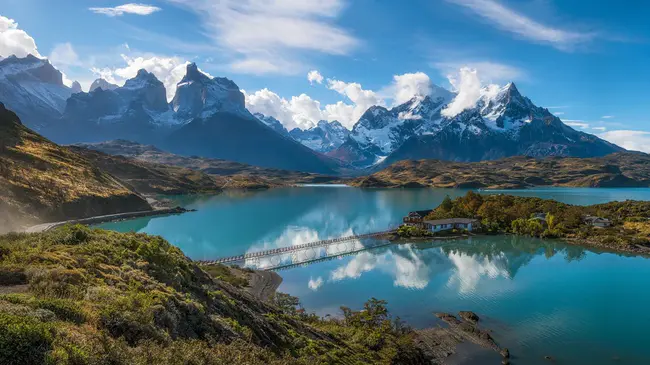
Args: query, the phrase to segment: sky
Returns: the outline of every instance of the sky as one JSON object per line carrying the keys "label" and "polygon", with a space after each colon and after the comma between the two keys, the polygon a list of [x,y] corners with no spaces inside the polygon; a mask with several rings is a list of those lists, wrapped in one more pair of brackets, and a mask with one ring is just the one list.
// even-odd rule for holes
{"label": "sky", "polygon": [[109,0],[2,0],[0,7],[0,56],[33,54],[47,58],[65,74],[67,83],[77,79],[85,90],[99,76],[119,85],[143,68],[153,72],[167,87],[170,100],[188,62],[195,62],[205,74],[231,78],[245,92],[248,109],[277,117],[288,128],[308,128],[321,119],[338,120],[350,129],[366,109],[373,105],[394,106],[416,95],[430,93],[434,84],[456,92],[463,88],[515,82],[521,92],[539,106],[547,107],[573,128],[598,135],[629,149],[650,151],[650,21],[650,2],[639,0],[620,1],[570,0],[412,0],[405,2],[389,0],[162,0],[133,3]]}

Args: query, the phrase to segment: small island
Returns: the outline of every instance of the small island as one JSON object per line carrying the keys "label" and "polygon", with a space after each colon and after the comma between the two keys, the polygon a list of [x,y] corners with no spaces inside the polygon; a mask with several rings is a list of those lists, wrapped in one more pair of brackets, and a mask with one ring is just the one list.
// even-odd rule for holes
{"label": "small island", "polygon": [[522,197],[510,195],[483,195],[470,191],[464,196],[453,199],[446,197],[436,209],[410,212],[408,216],[403,218],[404,223],[396,232],[396,238],[412,238],[459,237],[470,234],[509,234],[545,238],[560,238],[570,243],[604,248],[616,251],[643,254],[650,254],[650,202],[632,200],[584,206],[571,205],[552,200],[530,197]]}

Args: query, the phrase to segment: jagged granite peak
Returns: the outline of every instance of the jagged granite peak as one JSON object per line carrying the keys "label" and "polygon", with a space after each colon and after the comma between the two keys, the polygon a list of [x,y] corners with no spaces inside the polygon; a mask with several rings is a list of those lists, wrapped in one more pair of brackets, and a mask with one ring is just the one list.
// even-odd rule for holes
{"label": "jagged granite peak", "polygon": [[65,107],[66,101],[72,93],[72,89],[64,85],[62,74],[45,59],[41,59],[30,54],[21,58],[14,55],[5,58],[0,61],[0,99],[5,103],[6,107],[14,111],[28,127],[37,130],[59,118]]}
{"label": "jagged granite peak", "polygon": [[186,73],[182,80],[178,83],[176,93],[171,103],[172,108],[179,118],[187,120],[199,117],[207,117],[217,112],[226,112],[244,115],[250,118],[256,119],[245,109],[245,99],[243,94],[234,82],[226,78],[212,78],[204,74],[200,71],[195,63],[191,63],[187,65]]}
{"label": "jagged granite peak", "polygon": [[100,88],[104,90],[113,90],[119,87],[119,86],[108,82],[108,81],[102,78],[97,78],[99,79],[94,80],[89,89],[89,92],[92,92],[97,89]]}
{"label": "jagged granite peak", "polygon": [[82,92],[83,91],[81,86],[79,82],[78,81],[74,81],[71,86],[71,91],[74,93]]}
{"label": "jagged granite peak", "polygon": [[275,118],[271,116],[267,116],[261,113],[254,113],[253,115],[263,123],[272,129],[280,134],[289,136],[289,131],[284,127],[280,121]]}
{"label": "jagged granite peak", "polygon": [[169,111],[169,106],[166,97],[166,90],[163,83],[153,74],[141,68],[135,77],[127,80],[122,88],[113,89],[119,94],[129,103],[136,103],[141,104],[144,108],[159,112]]}
{"label": "jagged granite peak", "polygon": [[333,121],[329,122],[325,120],[320,120],[315,127],[304,130],[296,128],[290,131],[289,134],[292,138],[313,150],[324,153],[329,152],[339,147],[346,140],[350,133],[350,131],[337,121]]}

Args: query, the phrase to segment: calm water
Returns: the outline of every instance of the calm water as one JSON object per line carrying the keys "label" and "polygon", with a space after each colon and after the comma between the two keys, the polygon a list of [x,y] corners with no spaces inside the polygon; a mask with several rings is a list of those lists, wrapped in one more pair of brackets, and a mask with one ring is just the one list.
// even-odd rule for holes
{"label": "calm water", "polygon": [[[415,327],[424,327],[437,324],[432,312],[472,310],[481,315],[486,325],[495,330],[495,337],[515,355],[514,364],[547,364],[544,355],[553,356],[558,364],[650,364],[650,338],[647,334],[650,323],[650,260],[640,257],[630,257],[565,245],[558,241],[511,237],[475,237],[464,241],[385,246],[330,260],[321,261],[281,271],[284,281],[279,289],[299,297],[306,308],[321,315],[337,315],[341,305],[359,309],[370,296],[388,300],[390,311]],[[364,190],[352,188],[303,187],[262,192],[228,194],[212,197],[188,197],[177,199],[180,204],[199,211],[176,216],[140,219],[101,225],[105,228],[162,235],[194,259],[207,259],[269,248],[289,246],[329,238],[381,230],[399,222],[402,216],[410,210],[435,207],[448,194],[452,196],[465,194],[459,190]],[[512,194],[550,198],[573,204],[588,204],[627,199],[650,200],[650,189],[551,189],[508,191]]]}

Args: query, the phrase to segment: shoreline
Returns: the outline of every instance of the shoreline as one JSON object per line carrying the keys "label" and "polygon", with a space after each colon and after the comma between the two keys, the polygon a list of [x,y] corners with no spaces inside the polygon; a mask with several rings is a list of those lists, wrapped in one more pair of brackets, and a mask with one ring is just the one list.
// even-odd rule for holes
{"label": "shoreline", "polygon": [[22,231],[26,233],[34,233],[45,232],[55,228],[69,224],[78,224],[89,225],[110,222],[125,220],[143,217],[169,215],[176,214],[180,214],[193,211],[180,207],[175,207],[173,208],[165,208],[142,211],[120,213],[105,215],[62,221],[46,223],[43,223],[25,228]]}

